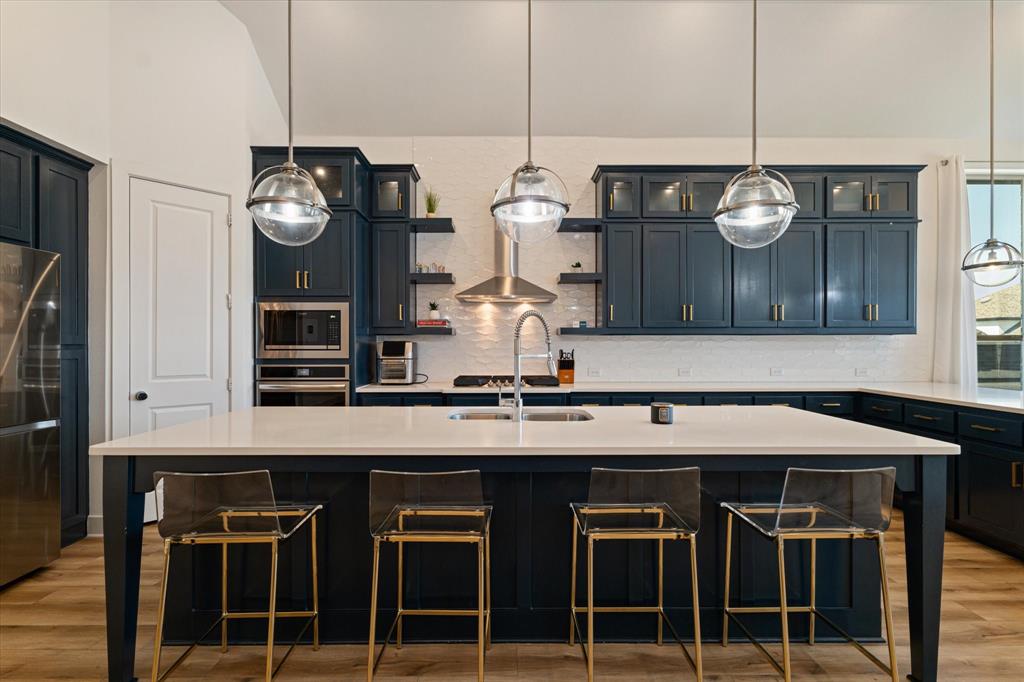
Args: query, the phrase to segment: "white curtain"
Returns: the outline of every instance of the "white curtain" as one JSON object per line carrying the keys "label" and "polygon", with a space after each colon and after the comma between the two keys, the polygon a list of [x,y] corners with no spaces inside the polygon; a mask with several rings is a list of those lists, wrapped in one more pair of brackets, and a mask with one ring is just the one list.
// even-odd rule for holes
{"label": "white curtain", "polygon": [[938,168],[938,247],[935,342],[933,364],[933,382],[957,383],[972,387],[977,386],[977,349],[975,319],[975,294],[973,285],[961,271],[962,259],[972,245],[966,180],[963,157],[958,155],[940,162]]}

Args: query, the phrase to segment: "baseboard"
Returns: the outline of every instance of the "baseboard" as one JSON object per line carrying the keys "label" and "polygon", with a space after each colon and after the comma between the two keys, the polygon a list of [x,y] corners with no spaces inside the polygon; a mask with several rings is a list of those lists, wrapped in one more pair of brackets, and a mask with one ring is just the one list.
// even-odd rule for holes
{"label": "baseboard", "polygon": [[87,518],[87,534],[90,536],[97,536],[102,537],[103,533],[103,519],[102,515],[89,515]]}

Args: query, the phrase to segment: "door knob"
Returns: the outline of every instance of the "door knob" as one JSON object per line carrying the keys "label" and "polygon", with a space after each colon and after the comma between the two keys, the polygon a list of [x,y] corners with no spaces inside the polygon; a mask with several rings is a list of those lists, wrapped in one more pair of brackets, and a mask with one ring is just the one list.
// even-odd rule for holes
{"label": "door knob", "polygon": [[137,391],[134,396],[136,400],[140,401],[144,401],[148,399],[148,394],[144,391]]}

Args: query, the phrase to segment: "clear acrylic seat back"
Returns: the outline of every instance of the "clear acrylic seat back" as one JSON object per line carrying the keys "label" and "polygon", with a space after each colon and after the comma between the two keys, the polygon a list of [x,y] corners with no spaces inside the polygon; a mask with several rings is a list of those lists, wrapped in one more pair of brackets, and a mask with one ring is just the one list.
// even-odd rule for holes
{"label": "clear acrylic seat back", "polygon": [[[621,506],[633,507],[632,512],[623,514],[593,513],[580,514],[584,531],[601,528],[627,530],[653,530],[672,528],[693,532],[699,531],[700,522],[700,471],[698,467],[670,469],[634,470],[603,468],[592,468],[587,507],[594,511],[601,507],[610,508]],[[645,513],[643,508],[659,509],[664,513]]]}
{"label": "clear acrylic seat back", "polygon": [[155,472],[154,477],[159,534],[164,538],[193,537],[240,534],[281,535],[281,530],[269,470],[206,474]]}
{"label": "clear acrylic seat back", "polygon": [[[429,473],[399,472],[374,470],[370,472],[369,501],[369,528],[372,536],[396,532],[481,532],[486,524],[487,510],[484,505],[480,470],[472,470]],[[413,511],[433,512],[412,514]],[[442,513],[447,509],[453,513]]]}
{"label": "clear acrylic seat back", "polygon": [[826,470],[795,468],[788,468],[780,506],[775,521],[775,529],[780,532],[823,530],[860,530],[868,532],[883,532],[888,529],[891,519],[896,471],[894,467],[853,470]]}

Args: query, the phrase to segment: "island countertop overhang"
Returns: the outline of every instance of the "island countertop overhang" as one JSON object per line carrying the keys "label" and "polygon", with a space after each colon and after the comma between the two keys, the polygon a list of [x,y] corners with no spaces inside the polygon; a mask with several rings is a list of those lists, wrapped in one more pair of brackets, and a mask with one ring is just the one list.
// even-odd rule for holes
{"label": "island countertop overhang", "polygon": [[960,447],[956,444],[790,408],[771,406],[694,406],[676,409],[674,425],[652,425],[646,407],[587,407],[594,420],[574,423],[448,420],[452,407],[254,407],[94,445],[90,449],[91,456],[428,456],[643,455],[705,456],[712,455],[959,455]]}

